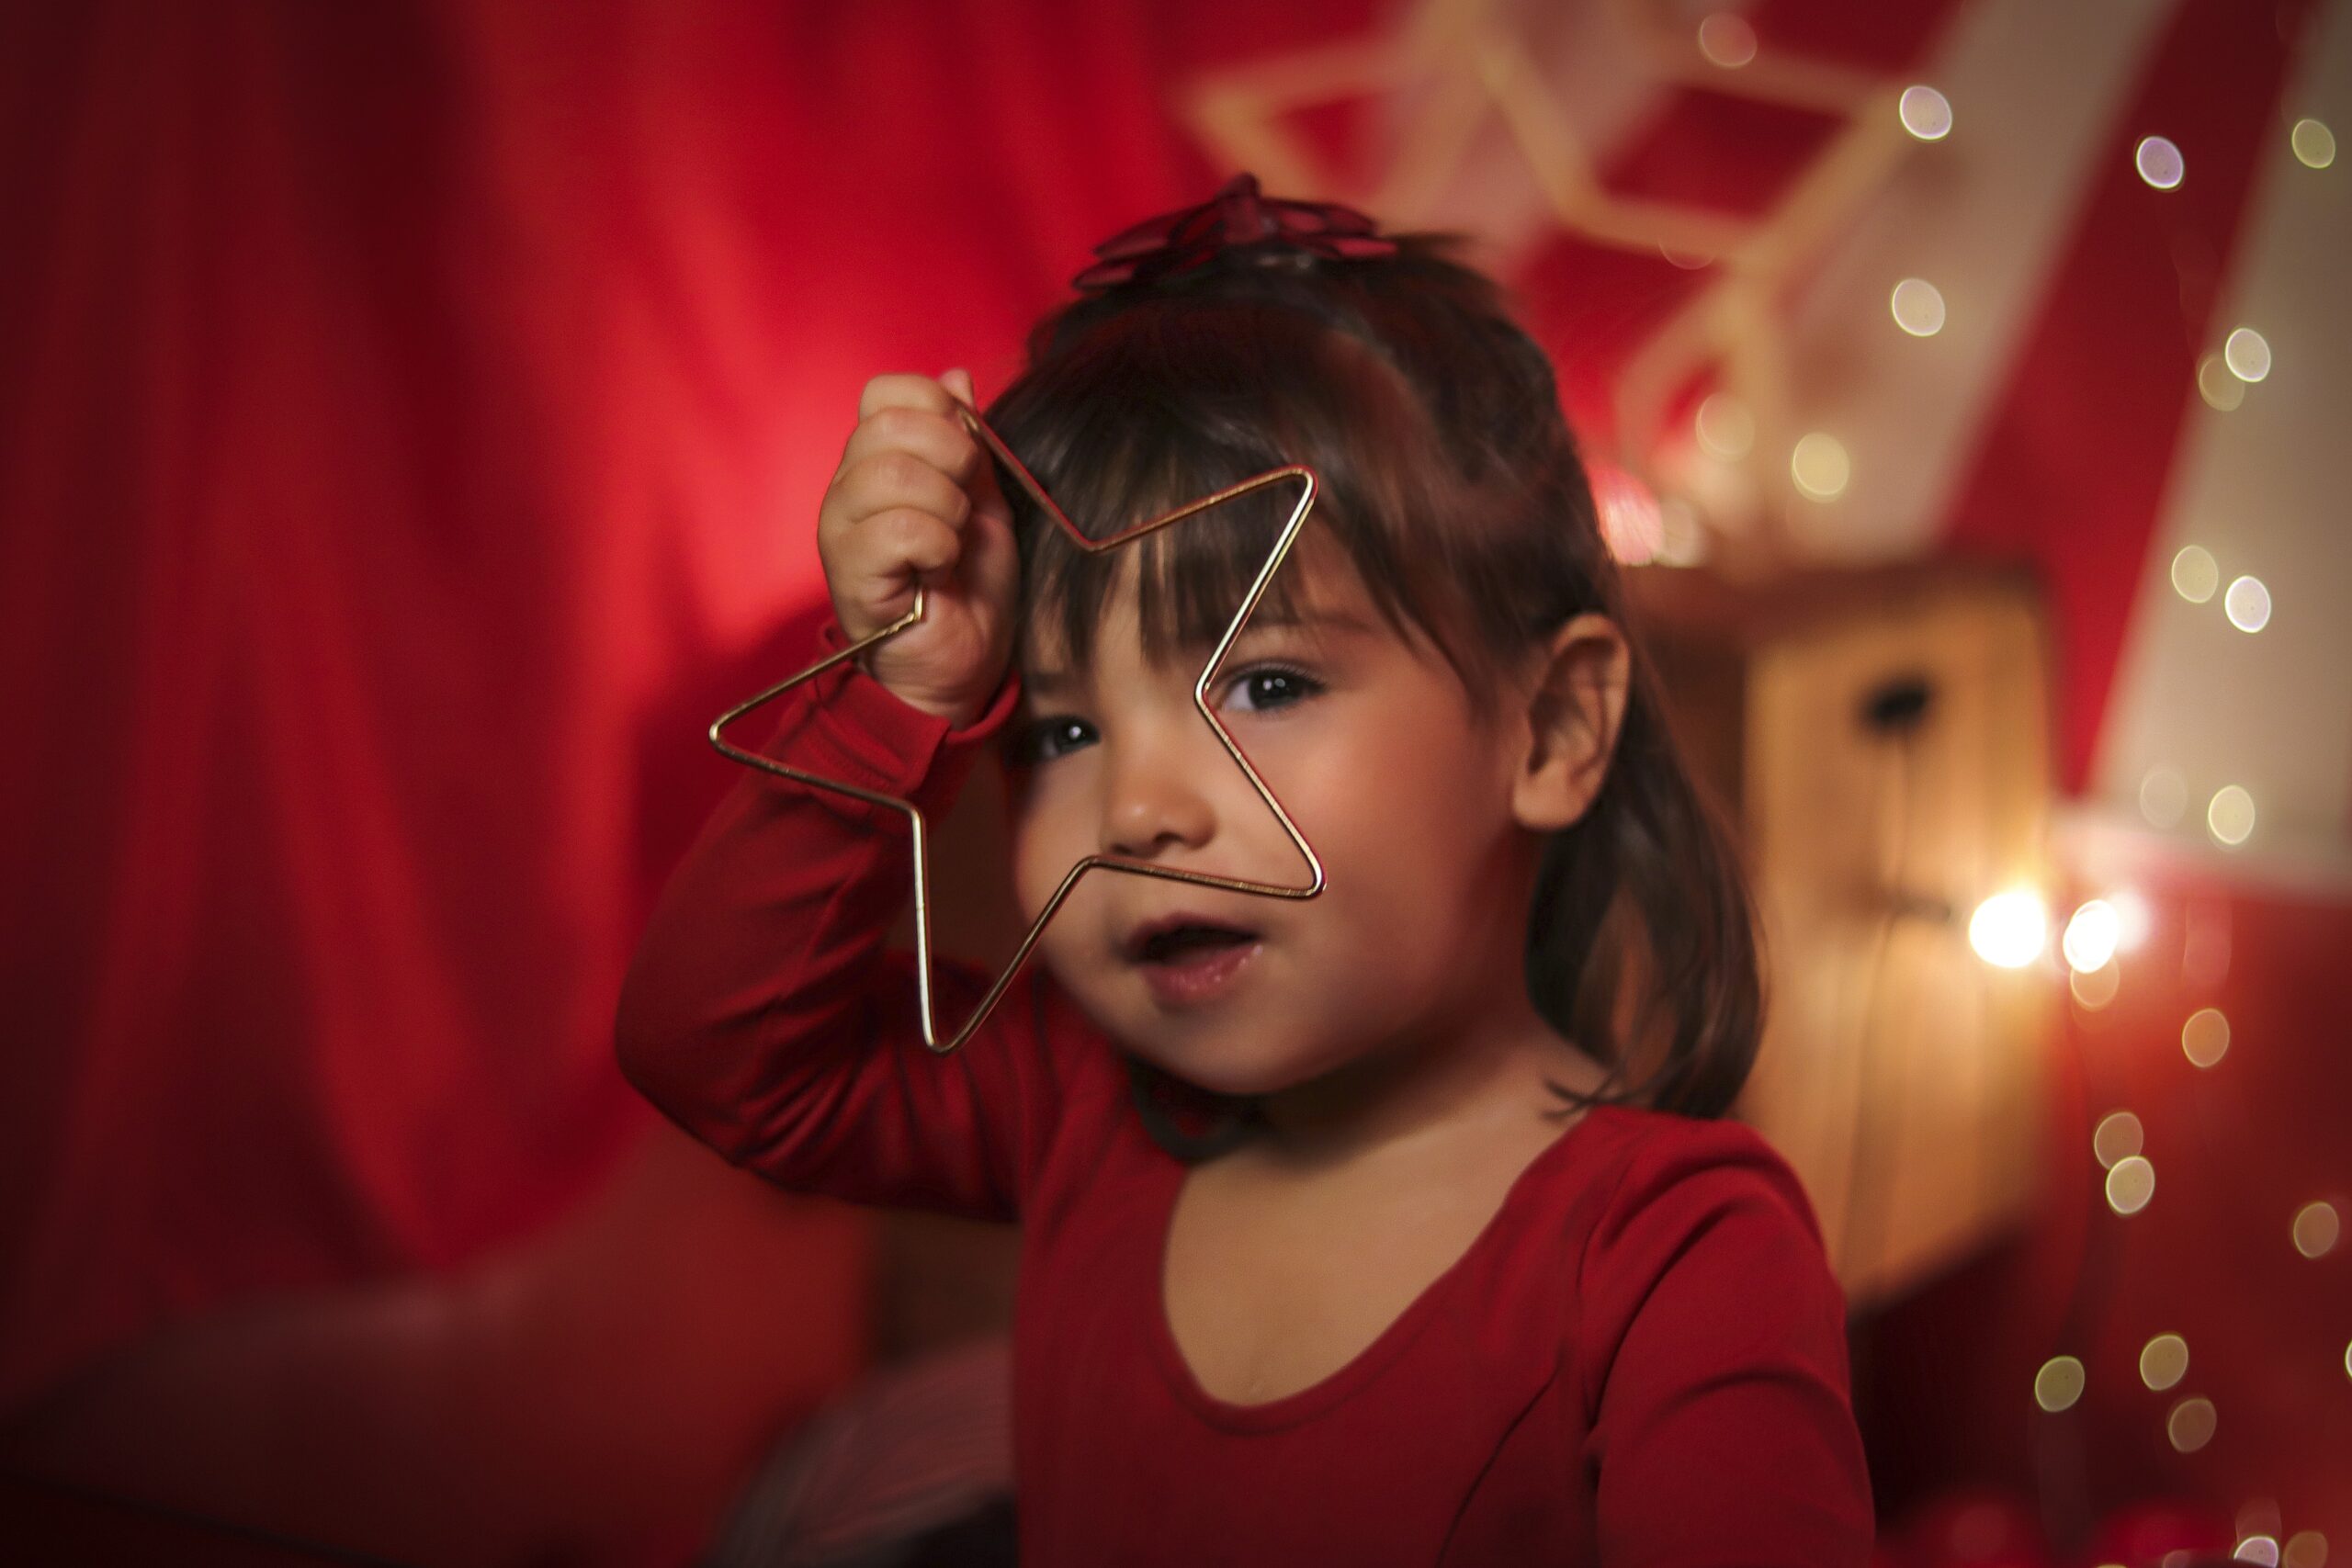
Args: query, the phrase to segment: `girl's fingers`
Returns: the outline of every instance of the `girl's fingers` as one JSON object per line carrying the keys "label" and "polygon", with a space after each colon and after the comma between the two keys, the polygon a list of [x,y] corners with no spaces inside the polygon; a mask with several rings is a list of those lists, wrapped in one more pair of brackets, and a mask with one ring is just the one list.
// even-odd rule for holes
{"label": "girl's fingers", "polygon": [[944,387],[932,378],[910,373],[879,375],[867,382],[861,394],[858,415],[862,421],[884,408],[905,407],[942,415],[950,415],[954,405]]}
{"label": "girl's fingers", "polygon": [[985,468],[979,446],[957,418],[910,408],[894,407],[883,409],[861,421],[845,445],[840,470],[888,450],[910,452],[961,484],[969,485]]}
{"label": "girl's fingers", "polygon": [[962,550],[957,534],[936,516],[914,508],[893,508],[870,516],[860,525],[860,534],[868,537],[876,551],[870,558],[878,569],[876,576],[888,580],[901,575],[908,567],[919,572],[940,571],[955,564]]}
{"label": "girl's fingers", "polygon": [[928,511],[950,527],[961,526],[970,513],[973,497],[951,478],[920,457],[902,451],[886,449],[844,469],[834,484],[834,499],[842,521],[858,524],[888,508],[910,507]]}

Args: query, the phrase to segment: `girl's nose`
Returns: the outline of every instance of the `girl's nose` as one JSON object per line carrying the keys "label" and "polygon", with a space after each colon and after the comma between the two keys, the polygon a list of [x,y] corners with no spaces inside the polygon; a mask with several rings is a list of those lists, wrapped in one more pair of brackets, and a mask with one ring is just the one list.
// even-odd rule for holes
{"label": "girl's nose", "polygon": [[1200,786],[1199,770],[1207,763],[1195,748],[1180,745],[1115,748],[1125,754],[1108,760],[1102,832],[1102,853],[1147,860],[1176,849],[1196,849],[1205,844],[1215,829],[1215,811],[1207,795]]}

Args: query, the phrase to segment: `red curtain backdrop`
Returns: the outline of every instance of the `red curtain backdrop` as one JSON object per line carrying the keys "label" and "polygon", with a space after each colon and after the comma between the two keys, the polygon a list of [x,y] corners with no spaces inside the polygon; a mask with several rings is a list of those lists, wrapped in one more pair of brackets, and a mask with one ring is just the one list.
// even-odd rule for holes
{"label": "red curtain backdrop", "polygon": [[[1175,68],[1172,10],[990,2],[876,6],[120,5],[12,8],[0,37],[11,242],[0,250],[6,729],[6,1084],[0,1084],[0,1407],[143,1325],[229,1298],[455,1263],[546,1224],[606,1174],[649,1120],[611,1066],[608,1020],[618,975],[651,888],[728,772],[697,736],[709,713],[774,676],[761,645],[813,591],[812,510],[871,373],[965,363],[1001,386],[1025,326],[1106,231],[1198,193],[1212,173],[1168,123],[1154,73]],[[1329,18],[1232,6],[1193,25],[1231,48]]]}
{"label": "red curtain backdrop", "polygon": [[[713,713],[777,678],[781,626],[816,603],[813,510],[871,374],[970,366],[987,396],[1016,367],[1021,333],[1111,231],[1207,193],[1222,175],[1171,107],[1203,71],[1394,28],[1406,7],[1373,0],[911,0],[858,5],[590,0],[560,6],[92,1],[0,14],[0,1418],[142,1332],[237,1303],[478,1268],[557,1229],[619,1174],[655,1123],[612,1067],[609,1013],[633,938],[660,879],[731,773],[699,738]],[[1945,526],[1950,545],[2038,561],[2052,583],[2066,784],[2080,787],[2254,161],[2310,6],[2178,0],[2120,118]],[[2265,956],[2183,1000],[2267,1020],[2274,1040],[2334,1027],[2346,1000],[2311,941],[2342,946],[2345,910],[2188,886],[2165,898],[2230,898]],[[1611,178],[1736,208],[1808,153],[1806,127],[1736,122],[1683,93],[1627,144]],[[1589,300],[1629,333],[1683,274],[1604,271],[1586,246],[1540,245],[1519,280],[1564,362],[1571,409],[1598,410],[1614,354]],[[2167,1195],[2244,1165],[2262,1225],[2318,1191],[2324,1173],[2262,1161],[2267,1126],[2335,1100],[2284,1074],[2247,1078],[2247,1099],[2164,1166]],[[1893,70],[1926,57],[1963,4],[1767,3],[1745,9],[1760,33]],[[2208,1233],[2185,1228],[2140,1257],[2145,1288],[2199,1292],[2203,1341],[2257,1344],[2274,1319],[2196,1271]],[[2120,152],[2151,128],[2199,143],[2198,178],[2154,209]],[[2055,1321],[2079,1205],[1967,1311],[2021,1280]],[[2317,1468],[2289,1433],[2242,1440],[2221,1400],[2228,1485]],[[2025,1417],[2024,1384],[1984,1392],[1983,1446]],[[828,1290],[854,1305],[855,1241],[827,1233]],[[2083,1203],[2087,1128],[2063,1131],[2063,1196]],[[1344,113],[1314,119],[1338,167],[1363,157]],[[812,1304],[800,1325],[845,1363],[854,1337]],[[2209,265],[2176,301],[2177,236]],[[1962,1461],[1923,1442],[1922,1478]],[[2112,1042],[2075,1040],[2122,1074]]]}

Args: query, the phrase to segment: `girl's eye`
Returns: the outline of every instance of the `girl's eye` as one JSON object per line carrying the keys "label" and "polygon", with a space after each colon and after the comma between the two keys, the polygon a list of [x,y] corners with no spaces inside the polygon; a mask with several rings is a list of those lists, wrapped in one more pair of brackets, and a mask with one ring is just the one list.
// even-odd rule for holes
{"label": "girl's eye", "polygon": [[1237,704],[1244,712],[1266,712],[1288,707],[1323,690],[1322,683],[1300,671],[1272,665],[1247,670],[1236,677],[1228,688],[1228,705]]}
{"label": "girl's eye", "polygon": [[1091,726],[1072,716],[1061,716],[1038,720],[1023,728],[1013,740],[1010,758],[1017,766],[1031,766],[1055,759],[1091,742],[1095,736]]}

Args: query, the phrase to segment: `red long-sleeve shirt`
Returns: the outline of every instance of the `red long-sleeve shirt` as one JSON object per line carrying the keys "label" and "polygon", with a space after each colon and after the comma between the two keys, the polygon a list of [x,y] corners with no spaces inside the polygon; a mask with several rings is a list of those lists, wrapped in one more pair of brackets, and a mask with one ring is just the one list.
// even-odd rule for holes
{"label": "red long-sleeve shirt", "polygon": [[[1269,1404],[1238,1407],[1204,1392],[1177,1350],[1162,1305],[1162,1247],[1183,1168],[1142,1129],[1113,1047],[1046,975],[1029,968],[975,1039],[944,1059],[922,1045],[911,959],[883,945],[911,886],[907,833],[899,814],[752,773],[724,801],[669,883],[631,966],[616,1021],[624,1070],[655,1103],[727,1157],[794,1190],[1023,1223],[1015,1335],[1014,1451],[1023,1561],[1032,1564],[1607,1564],[1611,1568],[1835,1568],[1869,1559],[1871,1499],[1849,1396],[1842,1306],[1807,1200],[1790,1169],[1750,1128],[1624,1108],[1594,1108],[1532,1162],[1473,1245],[1365,1350],[1319,1384]],[[1012,680],[974,727],[953,732],[846,663],[787,694],[767,756],[918,802],[936,820],[1014,698]],[[965,1019],[986,979],[951,967],[940,976],[943,1024]]]}

